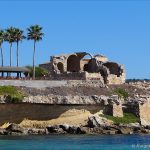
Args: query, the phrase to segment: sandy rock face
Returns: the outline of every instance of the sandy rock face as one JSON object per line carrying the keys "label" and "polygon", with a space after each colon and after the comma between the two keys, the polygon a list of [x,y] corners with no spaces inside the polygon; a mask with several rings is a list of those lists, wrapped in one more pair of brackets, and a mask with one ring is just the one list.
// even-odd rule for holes
{"label": "sandy rock face", "polygon": [[113,122],[103,117],[101,117],[97,115],[93,115],[89,117],[88,120],[88,126],[91,127],[98,127],[105,126],[109,126],[113,124]]}

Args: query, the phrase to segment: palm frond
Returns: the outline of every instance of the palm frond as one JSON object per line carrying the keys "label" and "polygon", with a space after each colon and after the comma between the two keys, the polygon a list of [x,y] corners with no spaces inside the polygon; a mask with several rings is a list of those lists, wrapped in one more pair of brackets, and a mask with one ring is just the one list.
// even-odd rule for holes
{"label": "palm frond", "polygon": [[28,31],[27,35],[27,39],[30,40],[38,41],[42,40],[42,38],[44,35],[44,33],[42,33],[42,29],[43,29],[41,26],[37,25],[33,25],[31,26],[26,30]]}

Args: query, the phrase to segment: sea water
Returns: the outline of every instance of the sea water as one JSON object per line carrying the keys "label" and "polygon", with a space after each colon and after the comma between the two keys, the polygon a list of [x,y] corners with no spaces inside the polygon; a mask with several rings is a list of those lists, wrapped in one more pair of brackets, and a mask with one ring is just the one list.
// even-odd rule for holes
{"label": "sea water", "polygon": [[0,150],[145,150],[149,150],[150,148],[150,135],[111,135],[107,136],[101,135],[53,135],[49,136],[0,136]]}

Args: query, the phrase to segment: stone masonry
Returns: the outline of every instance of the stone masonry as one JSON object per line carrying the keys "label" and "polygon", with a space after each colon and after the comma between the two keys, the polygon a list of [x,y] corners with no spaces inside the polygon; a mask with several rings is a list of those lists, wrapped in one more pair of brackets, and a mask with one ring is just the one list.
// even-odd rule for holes
{"label": "stone masonry", "polygon": [[101,80],[103,83],[108,84],[120,84],[125,83],[125,71],[124,66],[117,63],[108,61],[108,58],[102,55],[96,55],[94,56],[88,53],[84,52],[77,52],[79,53],[67,54],[55,56],[51,56],[50,62],[43,64],[38,65],[49,71],[49,75],[50,79],[57,80]]}

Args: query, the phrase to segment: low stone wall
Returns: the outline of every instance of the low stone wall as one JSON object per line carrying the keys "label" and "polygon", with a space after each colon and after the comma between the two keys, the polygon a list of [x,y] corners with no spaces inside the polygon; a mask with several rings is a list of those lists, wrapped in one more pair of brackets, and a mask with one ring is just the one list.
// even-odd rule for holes
{"label": "low stone wall", "polygon": [[104,80],[100,73],[91,73],[85,72],[85,79],[88,80],[100,80],[104,85]]}
{"label": "low stone wall", "polygon": [[52,79],[57,80],[85,80],[86,79],[85,76],[85,72],[76,72],[68,73],[70,72],[66,73],[68,72],[61,74],[54,74],[52,77]]}
{"label": "low stone wall", "polygon": [[[0,104],[0,125],[4,125],[3,124],[8,122],[11,123],[20,123],[23,119],[38,120],[49,120],[57,118],[61,115],[68,111],[73,109],[82,110],[82,111],[86,110],[93,114],[98,112],[104,108],[99,105],[55,105],[37,104],[22,103],[18,104]],[[73,115],[73,112],[72,114],[69,115]]]}
{"label": "low stone wall", "polygon": [[0,86],[5,86],[9,85],[14,86],[21,86],[35,88],[39,88],[54,87],[65,86],[67,85],[67,81],[60,81],[44,80],[0,80]]}
{"label": "low stone wall", "polygon": [[22,86],[32,88],[48,88],[46,87],[50,88],[64,86],[89,86],[96,87],[94,86],[99,87],[105,87],[104,83],[102,81],[98,80],[0,80],[0,86],[9,86],[7,85],[16,86]]}
{"label": "low stone wall", "polygon": [[100,88],[105,87],[107,86],[104,84],[105,83],[100,80],[68,80],[67,84],[68,82],[68,86],[74,86],[72,87],[78,86],[91,87],[102,87]]}

